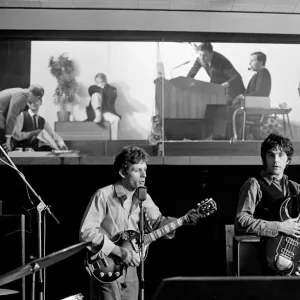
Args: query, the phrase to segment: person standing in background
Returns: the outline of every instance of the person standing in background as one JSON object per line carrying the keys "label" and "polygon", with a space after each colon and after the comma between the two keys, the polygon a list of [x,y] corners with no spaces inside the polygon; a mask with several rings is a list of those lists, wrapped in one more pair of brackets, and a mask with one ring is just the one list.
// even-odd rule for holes
{"label": "person standing in background", "polygon": [[187,77],[194,78],[200,69],[203,67],[211,79],[211,83],[219,84],[223,86],[227,91],[227,104],[232,104],[233,99],[234,99],[239,95],[244,93],[245,89],[241,75],[235,69],[232,64],[226,57],[219,53],[213,50],[213,46],[209,42],[205,42],[198,45],[195,50],[196,50],[198,56],[193,66],[187,75]]}

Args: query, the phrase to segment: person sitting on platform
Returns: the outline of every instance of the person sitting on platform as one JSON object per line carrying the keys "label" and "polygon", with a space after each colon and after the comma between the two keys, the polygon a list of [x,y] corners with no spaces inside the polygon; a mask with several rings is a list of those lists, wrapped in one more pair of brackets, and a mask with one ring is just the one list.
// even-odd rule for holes
{"label": "person sitting on platform", "polygon": [[28,110],[21,113],[17,118],[13,133],[13,140],[14,148],[31,148],[36,151],[53,151],[51,146],[41,141],[37,138],[41,131],[45,130],[50,136],[60,150],[68,150],[68,149],[63,140],[58,134],[54,132],[49,123],[42,117],[38,115],[39,109],[42,103],[42,99],[40,99],[34,103],[27,103]]}
{"label": "person sitting on platform", "polygon": [[[264,167],[259,176],[249,178],[243,185],[240,191],[239,200],[235,221],[235,229],[237,234],[247,234],[261,236],[262,245],[271,240],[268,238],[280,238],[281,235],[288,236],[296,239],[300,237],[300,223],[297,222],[298,218],[289,218],[285,220],[280,217],[282,210],[280,210],[282,203],[289,197],[295,196],[295,203],[296,213],[299,214],[299,206],[298,199],[300,192],[300,184],[290,180],[284,173],[285,170],[290,163],[294,152],[293,146],[291,140],[280,135],[276,134],[270,134],[261,145],[261,157]],[[264,267],[265,275],[279,272],[267,266],[267,260],[259,261]],[[264,246],[260,249],[265,251]]]}
{"label": "person sitting on platform", "polygon": [[241,75],[239,74],[228,59],[221,54],[213,50],[211,43],[206,42],[198,45],[196,50],[198,55],[197,59],[186,77],[194,78],[200,69],[202,67],[203,67],[211,79],[211,83],[220,84],[227,89],[227,94],[228,96],[227,103],[231,104],[233,100],[239,95],[245,92],[245,89]]}
{"label": "person sitting on platform", "polygon": [[27,103],[34,103],[43,97],[44,93],[44,89],[42,86],[35,84],[31,84],[29,88],[25,89],[21,88],[13,88],[2,90],[0,93],[0,143],[6,151],[12,151],[12,146],[11,139],[17,117],[20,113],[25,108]]}
{"label": "person sitting on platform", "polygon": [[[245,98],[245,96],[262,97],[269,97],[271,89],[271,77],[270,73],[266,67],[265,68],[267,57],[265,53],[259,52],[255,52],[250,55],[250,65],[249,70],[253,70],[255,73],[249,82],[249,83],[245,92],[234,99],[232,104],[236,107],[242,105]],[[262,136],[260,128],[264,122],[265,123],[269,116],[257,115],[249,115],[248,113],[247,117],[248,123],[249,121],[257,126],[250,126],[248,136],[251,139],[262,139]],[[242,121],[240,116],[237,122],[239,128],[243,127],[242,126]]]}
{"label": "person sitting on platform", "polygon": [[104,121],[109,121],[111,128],[111,140],[118,140],[118,132],[119,124],[121,117],[115,110],[115,102],[117,98],[117,89],[107,83],[107,79],[106,75],[102,73],[98,73],[95,77],[95,85],[90,86],[88,90],[91,100],[86,110],[89,122],[90,120],[96,123],[100,123]]}
{"label": "person sitting on platform", "polygon": [[255,71],[255,73],[249,82],[246,91],[238,96],[233,100],[233,105],[240,104],[243,99],[247,96],[262,97],[269,97],[271,89],[271,76],[269,70],[265,66],[267,57],[265,53],[259,52],[255,52],[250,55],[250,65],[249,70]]}

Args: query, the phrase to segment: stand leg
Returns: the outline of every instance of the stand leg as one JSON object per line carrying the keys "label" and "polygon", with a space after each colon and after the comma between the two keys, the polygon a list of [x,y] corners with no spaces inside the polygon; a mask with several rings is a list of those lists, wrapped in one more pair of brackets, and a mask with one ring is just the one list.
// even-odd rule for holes
{"label": "stand leg", "polygon": [[142,205],[142,201],[140,201],[140,260],[141,258],[140,267],[140,300],[144,300],[144,288],[145,284],[144,275],[144,209]]}
{"label": "stand leg", "polygon": [[34,300],[35,300],[35,272],[33,272],[32,275],[32,289],[31,293],[32,291],[32,295],[31,299]]}
{"label": "stand leg", "polygon": [[[38,244],[39,258],[40,258],[44,257],[41,255],[43,254],[42,251],[42,215],[41,217],[42,212],[38,210]],[[43,271],[42,269],[38,271],[39,275],[39,298],[40,300],[44,300],[44,296],[43,277]]]}
{"label": "stand leg", "polygon": [[[43,224],[42,222],[44,231],[43,234],[43,257],[47,256],[46,255],[46,212],[44,212],[43,219]],[[43,271],[43,296],[45,300],[46,298],[46,268],[44,268]]]}

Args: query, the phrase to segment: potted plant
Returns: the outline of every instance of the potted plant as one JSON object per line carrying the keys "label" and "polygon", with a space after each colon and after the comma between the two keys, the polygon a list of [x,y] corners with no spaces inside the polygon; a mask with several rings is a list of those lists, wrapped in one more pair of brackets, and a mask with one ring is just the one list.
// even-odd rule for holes
{"label": "potted plant", "polygon": [[53,95],[54,99],[54,103],[60,106],[60,111],[57,112],[58,120],[60,122],[68,122],[70,119],[70,113],[69,108],[70,104],[73,105],[77,98],[76,92],[77,94],[78,84],[76,78],[79,74],[77,65],[75,61],[69,58],[67,53],[61,53],[56,59],[52,56],[50,57],[48,66],[52,75],[57,79],[57,86]]}

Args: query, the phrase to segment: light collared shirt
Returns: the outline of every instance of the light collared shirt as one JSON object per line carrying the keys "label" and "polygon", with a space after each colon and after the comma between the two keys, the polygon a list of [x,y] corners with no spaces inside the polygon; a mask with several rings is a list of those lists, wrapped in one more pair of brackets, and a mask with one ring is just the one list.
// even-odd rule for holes
{"label": "light collared shirt", "polygon": [[[121,182],[117,182],[116,184],[107,186],[98,190],[91,199],[85,213],[81,224],[80,233],[80,240],[85,241],[92,242],[92,247],[102,245],[99,253],[100,257],[104,255],[109,255],[113,249],[115,244],[110,240],[119,233],[128,230],[132,230],[139,231],[140,209],[138,200],[135,194],[133,195],[131,208],[130,212],[124,203],[127,198],[126,192]],[[146,211],[154,230],[158,227],[165,218],[162,215],[160,211],[151,198],[149,194],[147,194],[147,198],[143,202],[143,206]],[[165,237],[170,238],[174,237],[174,231]]]}
{"label": "light collared shirt", "polygon": [[[278,235],[279,225],[279,221],[269,221],[260,219],[256,219],[253,217],[256,208],[262,199],[262,193],[260,185],[257,180],[258,179],[252,177],[247,180],[242,187],[240,191],[239,198],[239,202],[236,215],[235,224],[235,228],[239,233],[243,233],[254,234],[260,236],[265,236],[274,237]],[[262,171],[260,175],[266,182],[269,186],[273,185],[287,197],[289,189],[288,184],[289,181],[287,176],[283,174],[282,182],[276,179],[276,177],[269,175],[266,171]],[[300,184],[291,181],[294,186],[295,186],[297,191],[298,196],[300,192]]]}
{"label": "light collared shirt", "polygon": [[[30,132],[26,132],[22,131],[23,126],[24,122],[24,116],[23,111],[17,118],[14,129],[13,134],[13,136],[16,140],[20,141],[25,140],[30,138]],[[64,142],[62,138],[53,130],[49,123],[45,120],[44,128],[43,128],[52,138],[56,143],[58,145],[64,144]],[[32,119],[35,114],[31,109],[28,109],[28,113]],[[39,117],[36,113],[36,121],[38,124],[38,119]]]}

